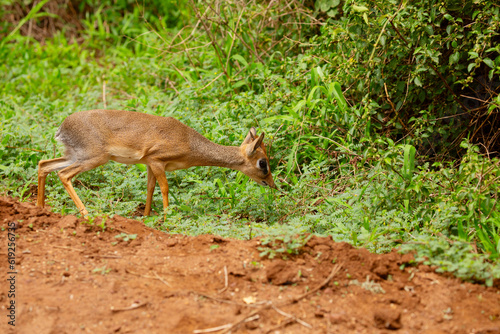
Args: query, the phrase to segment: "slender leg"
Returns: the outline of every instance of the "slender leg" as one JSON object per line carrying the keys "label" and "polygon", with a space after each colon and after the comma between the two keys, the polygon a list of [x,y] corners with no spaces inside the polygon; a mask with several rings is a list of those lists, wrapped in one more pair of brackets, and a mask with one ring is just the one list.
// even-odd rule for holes
{"label": "slender leg", "polygon": [[164,210],[168,207],[169,204],[168,199],[168,190],[169,192],[167,177],[166,179],[165,170],[163,164],[159,163],[155,164],[150,164],[150,169],[158,182],[162,195]]}
{"label": "slender leg", "polygon": [[144,216],[149,216],[151,211],[152,201],[155,187],[156,183],[156,179],[151,169],[148,164],[147,169],[147,191],[146,206],[144,212]]}
{"label": "slender leg", "polygon": [[84,205],[73,188],[71,180],[77,175],[85,171],[87,171],[97,167],[109,161],[101,157],[96,159],[91,160],[87,160],[83,162],[78,161],[67,167],[61,170],[58,174],[61,181],[64,187],[77,207],[79,211],[83,216],[88,215],[88,211],[86,209]]}
{"label": "slender leg", "polygon": [[53,159],[45,160],[41,160],[38,165],[38,187],[37,202],[37,206],[44,207],[45,201],[45,184],[46,178],[49,173],[53,171],[59,170],[68,166],[72,163],[67,157],[62,157]]}

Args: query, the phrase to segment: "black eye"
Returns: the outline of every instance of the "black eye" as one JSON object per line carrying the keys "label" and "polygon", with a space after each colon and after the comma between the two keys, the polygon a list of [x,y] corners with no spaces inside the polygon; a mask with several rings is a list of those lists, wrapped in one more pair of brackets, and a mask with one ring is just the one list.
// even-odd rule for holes
{"label": "black eye", "polygon": [[262,159],[258,161],[259,167],[259,168],[265,170],[263,169],[267,169],[267,161],[263,159]]}
{"label": "black eye", "polygon": [[258,167],[262,170],[265,175],[269,174],[268,173],[268,168],[267,161],[264,159],[260,159],[258,162]]}

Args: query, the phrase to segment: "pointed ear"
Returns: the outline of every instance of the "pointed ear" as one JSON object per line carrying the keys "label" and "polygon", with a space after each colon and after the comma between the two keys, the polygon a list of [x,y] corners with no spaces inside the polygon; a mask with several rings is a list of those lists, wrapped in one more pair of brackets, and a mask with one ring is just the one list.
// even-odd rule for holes
{"label": "pointed ear", "polygon": [[261,135],[251,143],[248,145],[247,150],[247,156],[252,156],[261,145],[263,141],[265,134],[266,133],[261,133]]}
{"label": "pointed ear", "polygon": [[247,135],[242,144],[248,144],[255,140],[256,136],[256,131],[254,127],[252,127],[249,131]]}

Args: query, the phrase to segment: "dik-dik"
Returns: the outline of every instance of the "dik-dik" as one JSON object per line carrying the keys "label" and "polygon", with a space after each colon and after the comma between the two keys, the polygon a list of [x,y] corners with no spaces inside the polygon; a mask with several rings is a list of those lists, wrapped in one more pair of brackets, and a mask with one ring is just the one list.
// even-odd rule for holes
{"label": "dik-dik", "polygon": [[158,180],[162,195],[164,208],[168,207],[168,184],[165,172],[197,166],[219,166],[241,171],[261,185],[276,188],[270,171],[269,162],[263,142],[264,132],[257,136],[255,129],[251,128],[241,146],[224,146],[212,142],[193,129],[173,118],[157,116],[137,112],[113,110],[91,110],[74,113],[65,119],[55,134],[55,138],[63,143],[65,147],[64,157],[39,161],[37,206],[43,207],[45,200],[45,179],[50,172],[59,170],[58,175],[66,190],[82,215],[89,214],[73,187],[71,181],[76,175],[104,164],[110,160],[126,164],[147,164],[147,196],[144,214],[149,216],[155,185]]}

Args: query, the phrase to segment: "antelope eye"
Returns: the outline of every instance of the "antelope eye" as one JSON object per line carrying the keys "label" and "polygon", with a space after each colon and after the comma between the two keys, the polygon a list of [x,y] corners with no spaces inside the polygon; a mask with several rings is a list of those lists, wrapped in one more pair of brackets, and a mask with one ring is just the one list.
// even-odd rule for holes
{"label": "antelope eye", "polygon": [[268,165],[266,160],[264,159],[260,159],[257,164],[259,168],[263,173],[265,175],[269,174],[268,173]]}

